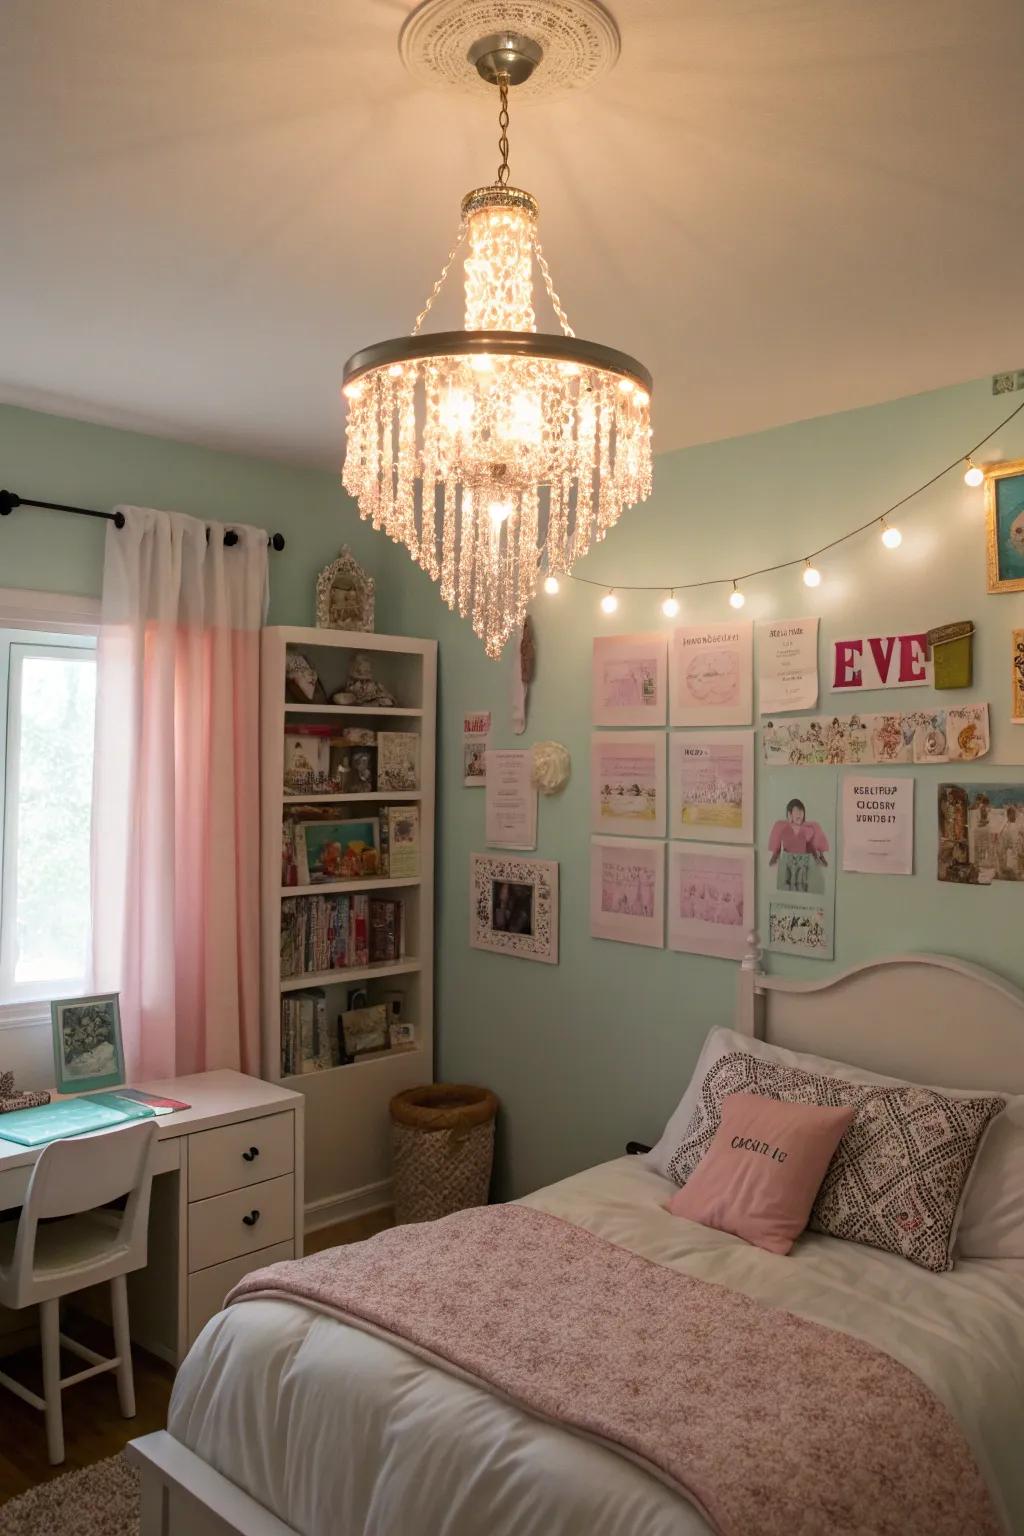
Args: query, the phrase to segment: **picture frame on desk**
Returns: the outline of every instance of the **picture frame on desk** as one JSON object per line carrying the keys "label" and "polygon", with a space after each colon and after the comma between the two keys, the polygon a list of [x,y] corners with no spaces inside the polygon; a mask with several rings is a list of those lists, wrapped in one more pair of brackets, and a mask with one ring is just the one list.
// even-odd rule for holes
{"label": "picture frame on desk", "polygon": [[51,1014],[56,1087],[59,1093],[68,1094],[90,1092],[124,1084],[125,1070],[118,993],[51,1001]]}

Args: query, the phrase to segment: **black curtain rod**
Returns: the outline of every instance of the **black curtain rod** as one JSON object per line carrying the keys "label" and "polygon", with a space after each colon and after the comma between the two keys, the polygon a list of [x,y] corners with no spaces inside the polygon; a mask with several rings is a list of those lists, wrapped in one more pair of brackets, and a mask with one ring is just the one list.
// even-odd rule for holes
{"label": "black curtain rod", "polygon": [[[110,512],[22,497],[7,490],[0,490],[0,517],[9,516],[17,507],[30,507],[58,511],[110,521],[119,529],[125,525],[125,516],[120,512]],[[268,536],[268,547],[280,552],[285,546],[285,537],[278,532]],[[224,544],[230,547],[238,543],[240,537],[236,531],[229,529],[224,533]],[[207,528],[207,540],[209,540],[209,528]]]}

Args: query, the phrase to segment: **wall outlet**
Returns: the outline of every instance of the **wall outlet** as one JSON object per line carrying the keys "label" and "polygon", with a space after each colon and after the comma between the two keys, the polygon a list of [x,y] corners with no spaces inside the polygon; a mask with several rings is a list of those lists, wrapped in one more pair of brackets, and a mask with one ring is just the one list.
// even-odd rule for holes
{"label": "wall outlet", "polygon": [[1018,390],[1024,389],[1024,369],[1013,372],[1000,373],[992,376],[992,395],[997,395]]}

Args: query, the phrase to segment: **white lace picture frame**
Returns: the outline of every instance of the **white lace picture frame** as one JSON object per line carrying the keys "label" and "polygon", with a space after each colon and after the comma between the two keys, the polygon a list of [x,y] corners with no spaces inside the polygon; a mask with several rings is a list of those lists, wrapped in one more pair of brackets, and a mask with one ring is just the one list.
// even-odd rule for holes
{"label": "white lace picture frame", "polygon": [[558,862],[539,859],[472,854],[471,859],[470,921],[470,947],[551,964],[558,964]]}
{"label": "white lace picture frame", "polygon": [[316,628],[372,633],[374,629],[375,613],[375,580],[359,565],[347,546],[341,549],[337,558],[319,572],[316,583]]}

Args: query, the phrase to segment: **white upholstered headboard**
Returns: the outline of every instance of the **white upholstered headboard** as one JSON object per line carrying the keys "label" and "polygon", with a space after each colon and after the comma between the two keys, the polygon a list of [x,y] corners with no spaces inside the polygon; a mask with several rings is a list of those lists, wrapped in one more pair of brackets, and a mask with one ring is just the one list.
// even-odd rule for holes
{"label": "white upholstered headboard", "polygon": [[848,1062],[878,1073],[944,1087],[985,1088],[1024,1094],[1024,992],[986,969],[940,954],[904,954],[877,959],[821,981],[793,981],[764,973],[757,935],[750,935],[750,950],[739,971],[736,1029],[790,1049]]}

